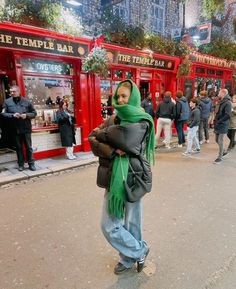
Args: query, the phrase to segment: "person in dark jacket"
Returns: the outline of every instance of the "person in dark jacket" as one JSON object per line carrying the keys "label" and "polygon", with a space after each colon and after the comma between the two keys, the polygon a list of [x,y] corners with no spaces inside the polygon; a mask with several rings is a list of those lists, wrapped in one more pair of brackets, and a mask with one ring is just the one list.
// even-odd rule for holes
{"label": "person in dark jacket", "polygon": [[152,94],[149,92],[148,91],[146,97],[141,103],[141,107],[144,107],[142,108],[146,111],[145,112],[149,114],[154,118],[154,113],[152,101]]}
{"label": "person in dark jacket", "polygon": [[204,130],[205,142],[208,143],[209,143],[209,121],[210,113],[212,109],[212,103],[211,99],[207,96],[207,91],[201,91],[199,95],[199,106],[201,109],[201,118],[199,128],[199,140],[200,144],[203,144],[203,132]]}
{"label": "person in dark jacket", "polygon": [[171,123],[175,116],[175,109],[174,111],[175,105],[171,98],[171,92],[169,91],[165,91],[163,101],[160,102],[157,107],[156,114],[157,120],[158,118],[155,140],[155,144],[157,147],[159,141],[162,129],[164,129],[165,143],[165,148],[170,149],[171,125]]}
{"label": "person in dark jacket", "polygon": [[32,126],[31,123],[31,119],[35,118],[37,114],[35,109],[29,100],[25,97],[20,96],[20,91],[19,86],[15,85],[10,88],[12,97],[6,99],[3,105],[2,116],[7,118],[13,120],[15,140],[17,157],[18,167],[19,171],[24,171],[24,165],[25,159],[24,161],[23,147],[24,145],[26,152],[26,157],[30,170],[35,171],[36,169],[35,165],[35,161],[33,157],[33,153],[31,135]]}
{"label": "person in dark jacket", "polygon": [[141,229],[141,200],[132,203],[128,202],[124,185],[125,180],[131,188],[133,182],[133,178],[129,178],[131,171],[130,165],[136,173],[143,173],[143,168],[138,160],[139,155],[145,155],[149,163],[154,156],[154,129],[153,120],[151,116],[143,111],[140,106],[140,93],[136,85],[130,80],[125,80],[119,84],[113,96],[112,103],[116,113],[99,126],[92,131],[89,136],[89,140],[93,153],[99,157],[99,165],[97,175],[97,185],[106,189],[104,203],[101,225],[103,234],[110,244],[119,252],[120,260],[114,269],[114,274],[120,274],[131,268],[137,261],[137,271],[141,272],[144,266],[144,261],[148,254],[149,249],[146,243],[142,238]]}
{"label": "person in dark jacket", "polygon": [[73,144],[76,144],[75,136],[74,117],[73,117],[68,109],[68,104],[65,100],[61,101],[59,105],[59,109],[56,114],[56,118],[58,123],[59,132],[60,130],[61,143],[63,147],[66,147],[66,155],[69,160],[77,159],[76,158],[76,157],[73,153]]}
{"label": "person in dark jacket", "polygon": [[236,94],[232,96],[231,102],[232,108],[231,115],[229,123],[229,127],[228,130],[227,135],[230,141],[227,151],[228,151],[232,150],[235,146],[235,141],[236,123]]}
{"label": "person in dark jacket", "polygon": [[[197,134],[200,122],[200,113],[201,115],[200,109],[198,105],[198,100],[196,99],[191,99],[189,104],[191,109],[190,115],[188,120],[187,123],[187,148],[185,152],[182,154],[185,156],[189,156],[194,152],[200,152],[200,146]],[[192,148],[193,142],[195,146],[195,148],[193,151]]]}
{"label": "person in dark jacket", "polygon": [[175,115],[175,119],[174,121],[178,137],[178,147],[182,147],[185,143],[184,126],[186,123],[189,117],[190,110],[188,102],[185,96],[183,96],[183,92],[180,90],[179,89],[176,93],[176,98]]}
{"label": "person in dark jacket", "polygon": [[217,159],[213,163],[218,164],[222,162],[223,158],[227,153],[224,149],[224,137],[227,133],[228,132],[229,122],[231,115],[231,108],[232,110],[231,100],[230,96],[228,94],[228,90],[226,89],[220,89],[218,96],[219,100],[215,110],[216,113],[214,123],[215,140],[219,147],[219,153]]}

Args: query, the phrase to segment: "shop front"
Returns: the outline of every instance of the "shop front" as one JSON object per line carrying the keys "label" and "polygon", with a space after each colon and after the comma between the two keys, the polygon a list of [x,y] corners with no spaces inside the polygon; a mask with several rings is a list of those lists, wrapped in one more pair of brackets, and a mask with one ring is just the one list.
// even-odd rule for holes
{"label": "shop front", "polygon": [[[91,40],[87,38],[83,38],[67,36],[51,31],[29,26],[4,23],[0,23],[0,110],[4,100],[9,96],[9,87],[16,83],[20,88],[22,95],[28,97],[33,104],[37,111],[37,117],[32,120],[32,139],[34,154],[34,158],[39,158],[56,155],[64,153],[64,149],[61,146],[60,137],[56,120],[56,113],[60,100],[65,99],[69,102],[69,108],[74,114],[76,121],[76,142],[75,151],[83,150],[86,151],[90,149],[87,138],[87,136],[92,127],[89,116],[90,104],[90,99],[93,98],[93,94],[91,82],[93,81],[91,76],[81,71],[81,64],[82,58],[86,56],[91,47]],[[7,148],[14,149],[14,143],[11,136],[11,129],[6,122],[8,121],[1,118],[1,124],[2,136],[0,142],[0,149]]]}
{"label": "shop front", "polygon": [[147,94],[147,92],[151,92],[154,109],[156,108],[156,104],[161,98],[165,90],[170,90],[174,94],[177,86],[176,73],[179,62],[179,58],[165,55],[161,55],[148,52],[121,47],[104,43],[103,47],[107,50],[107,54],[110,60],[110,64],[109,75],[105,78],[100,78],[100,90],[98,91],[101,107],[101,114],[103,119],[107,118],[112,112],[110,98],[119,82],[126,79],[131,79],[136,83],[140,90],[142,100]]}
{"label": "shop front", "polygon": [[189,57],[192,63],[191,70],[188,76],[180,79],[180,85],[183,89],[184,93],[188,99],[198,96],[199,92],[202,90],[206,90],[209,96],[214,97],[218,95],[219,89],[223,88],[227,88],[230,95],[236,92],[235,89],[236,89],[234,77],[236,69],[236,62],[229,62],[224,59],[222,59],[207,55],[203,55],[199,53],[191,53]]}

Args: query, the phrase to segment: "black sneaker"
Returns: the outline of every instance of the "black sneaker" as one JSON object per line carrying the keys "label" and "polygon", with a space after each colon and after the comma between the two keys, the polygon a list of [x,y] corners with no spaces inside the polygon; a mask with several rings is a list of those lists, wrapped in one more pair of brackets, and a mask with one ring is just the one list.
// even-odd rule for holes
{"label": "black sneaker", "polygon": [[200,153],[200,149],[196,148],[192,150],[194,154],[195,153]]}
{"label": "black sneaker", "polygon": [[150,249],[148,247],[146,252],[141,259],[137,261],[137,272],[139,273],[143,270],[145,263],[145,261],[149,253]]}
{"label": "black sneaker", "polygon": [[228,151],[224,151],[223,153],[223,157],[227,155],[228,155],[229,152]]}
{"label": "black sneaker", "polygon": [[34,164],[30,164],[32,165],[29,165],[29,170],[34,171],[36,171],[36,168]]}
{"label": "black sneaker", "polygon": [[128,268],[126,267],[121,263],[120,262],[115,266],[114,271],[114,273],[118,275],[123,273],[131,269],[132,268]]}
{"label": "black sneaker", "polygon": [[19,171],[23,171],[24,170],[24,166],[19,166],[18,169]]}
{"label": "black sneaker", "polygon": [[221,158],[217,158],[214,162],[214,164],[219,164],[223,161],[222,160]]}

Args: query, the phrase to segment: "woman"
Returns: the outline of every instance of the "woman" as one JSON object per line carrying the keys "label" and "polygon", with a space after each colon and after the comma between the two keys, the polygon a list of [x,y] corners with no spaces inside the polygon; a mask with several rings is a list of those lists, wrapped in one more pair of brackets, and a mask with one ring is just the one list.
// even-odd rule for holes
{"label": "woman", "polygon": [[56,116],[60,133],[62,147],[66,147],[66,155],[69,160],[77,159],[76,158],[76,157],[73,153],[73,144],[76,144],[75,137],[74,118],[70,113],[68,109],[68,104],[65,100],[61,101],[59,105],[59,109],[56,114]]}
{"label": "woman", "polygon": [[90,133],[89,138],[91,148],[94,154],[99,157],[99,166],[97,176],[97,185],[106,189],[105,195],[103,212],[101,224],[103,233],[108,242],[120,253],[120,260],[114,270],[114,274],[120,274],[131,268],[137,261],[137,271],[141,272],[144,266],[144,262],[149,250],[148,246],[141,236],[141,204],[140,200],[133,203],[127,201],[124,185],[124,180],[129,181],[128,177],[130,173],[130,164],[135,171],[143,170],[137,157],[141,154],[144,155],[144,151],[148,161],[154,160],[154,136],[153,121],[151,116],[143,111],[140,106],[140,93],[136,85],[130,80],[125,80],[119,84],[113,96],[112,101],[116,114],[110,117],[107,121],[96,128]]}
{"label": "woman", "polygon": [[235,140],[236,122],[236,95],[233,95],[231,101],[232,106],[231,115],[229,123],[229,127],[228,130],[227,135],[230,141],[229,145],[227,150],[229,151],[233,149],[235,146]]}

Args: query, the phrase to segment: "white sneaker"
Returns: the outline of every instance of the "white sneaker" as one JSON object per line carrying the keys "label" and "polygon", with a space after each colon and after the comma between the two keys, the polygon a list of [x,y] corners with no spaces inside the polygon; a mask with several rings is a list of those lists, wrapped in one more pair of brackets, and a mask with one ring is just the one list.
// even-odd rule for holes
{"label": "white sneaker", "polygon": [[191,156],[191,153],[186,151],[187,152],[182,153],[183,156]]}
{"label": "white sneaker", "polygon": [[167,145],[165,145],[166,150],[167,149],[171,149],[171,146]]}
{"label": "white sneaker", "polygon": [[177,144],[179,145],[176,147],[181,148],[184,146],[182,144]]}
{"label": "white sneaker", "polygon": [[203,144],[203,141],[199,141],[199,144]]}
{"label": "white sneaker", "polygon": [[209,143],[209,140],[206,140],[205,143]]}

